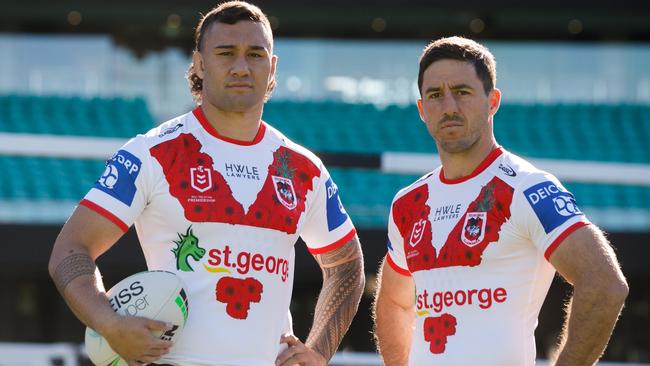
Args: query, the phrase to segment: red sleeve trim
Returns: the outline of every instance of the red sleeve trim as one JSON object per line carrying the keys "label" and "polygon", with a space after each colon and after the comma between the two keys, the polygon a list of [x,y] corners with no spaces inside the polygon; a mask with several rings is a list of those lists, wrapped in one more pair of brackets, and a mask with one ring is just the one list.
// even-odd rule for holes
{"label": "red sleeve trim", "polygon": [[581,227],[589,225],[591,223],[584,221],[579,222],[575,223],[567,228],[563,233],[559,235],[547,249],[544,254],[545,257],[548,261],[551,255],[564,240],[567,237],[572,233]]}
{"label": "red sleeve trim", "polygon": [[389,253],[386,256],[386,260],[387,262],[390,266],[392,268],[398,273],[405,276],[410,277],[411,277],[411,273],[409,271],[402,268],[395,263],[392,259]]}
{"label": "red sleeve trim", "polygon": [[129,230],[129,226],[127,225],[116,216],[107,210],[100,206],[84,198],[79,204],[85,206],[103,216],[117,226],[125,233]]}
{"label": "red sleeve trim", "polygon": [[309,252],[312,254],[322,254],[338,248],[346,243],[353,238],[356,233],[356,229],[352,227],[352,230],[347,234],[340,239],[331,244],[325,246],[320,248],[312,249],[308,247]]}

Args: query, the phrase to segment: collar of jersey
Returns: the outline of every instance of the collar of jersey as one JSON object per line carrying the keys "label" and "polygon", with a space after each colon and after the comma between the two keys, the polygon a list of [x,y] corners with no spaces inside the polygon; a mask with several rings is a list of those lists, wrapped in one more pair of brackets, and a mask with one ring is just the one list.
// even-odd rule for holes
{"label": "collar of jersey", "polygon": [[477,176],[481,173],[488,167],[503,153],[503,149],[499,146],[490,152],[488,155],[477,167],[470,175],[459,178],[453,179],[446,179],[444,176],[443,168],[440,169],[439,178],[442,183],[447,184],[458,184],[464,182]]}
{"label": "collar of jersey", "polygon": [[252,141],[244,141],[231,138],[222,135],[217,132],[215,128],[211,125],[205,116],[200,106],[193,110],[193,113],[202,126],[208,133],[216,138],[224,141],[230,143],[239,145],[248,146],[254,145],[260,142],[263,138],[266,130],[266,124],[262,121],[256,135]]}

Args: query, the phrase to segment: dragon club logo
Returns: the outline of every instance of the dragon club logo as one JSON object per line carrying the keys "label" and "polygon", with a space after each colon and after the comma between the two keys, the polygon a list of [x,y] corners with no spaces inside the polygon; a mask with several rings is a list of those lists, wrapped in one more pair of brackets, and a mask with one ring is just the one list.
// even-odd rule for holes
{"label": "dragon club logo", "polygon": [[189,262],[189,258],[192,257],[195,261],[199,261],[204,256],[207,251],[203,248],[199,247],[199,240],[193,233],[191,226],[189,226],[185,234],[178,233],[178,240],[173,242],[177,245],[171,250],[176,258],[176,266],[177,270],[185,272],[190,272],[194,271]]}
{"label": "dragon club logo", "polygon": [[465,219],[461,236],[461,239],[464,244],[471,247],[481,243],[484,237],[485,233],[485,229],[487,218],[487,212],[468,212]]}
{"label": "dragon club logo", "polygon": [[292,180],[293,179],[296,168],[291,166],[290,159],[292,158],[288,152],[280,152],[276,158],[277,160],[273,167],[276,173],[272,178],[273,185],[276,196],[280,203],[290,210],[294,209],[297,205],[297,199]]}
{"label": "dragon club logo", "polygon": [[294,209],[297,204],[295,191],[291,180],[287,178],[283,177],[276,176],[272,176],[274,187],[275,192],[278,199],[286,208],[290,209]]}

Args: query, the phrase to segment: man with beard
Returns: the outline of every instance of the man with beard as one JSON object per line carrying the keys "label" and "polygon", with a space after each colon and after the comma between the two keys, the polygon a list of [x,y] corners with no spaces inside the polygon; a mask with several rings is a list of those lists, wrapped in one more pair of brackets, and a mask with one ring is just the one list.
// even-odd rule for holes
{"label": "man with beard", "polygon": [[393,201],[388,224],[388,251],[381,270],[374,311],[377,346],[386,365],[505,366],[534,365],[536,354],[534,335],[538,314],[556,271],[574,286],[574,290],[555,365],[593,365],[604,350],[628,292],[628,288],[613,251],[603,234],[579,209],[572,194],[553,176],[536,168],[498,145],[493,134],[493,118],[499,107],[502,93],[495,87],[496,75],[494,56],[484,46],[465,38],[451,37],[432,42],[421,55],[418,81],[421,97],[417,102],[420,115],[437,146],[442,166],[398,192]]}

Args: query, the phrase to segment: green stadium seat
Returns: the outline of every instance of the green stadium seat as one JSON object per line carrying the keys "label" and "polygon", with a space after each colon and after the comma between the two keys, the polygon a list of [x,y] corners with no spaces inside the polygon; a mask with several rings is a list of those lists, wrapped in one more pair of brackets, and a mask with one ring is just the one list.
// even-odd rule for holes
{"label": "green stadium seat", "polygon": [[130,137],[138,133],[143,133],[155,126],[154,121],[143,98],[130,99],[118,98],[97,98],[87,99],[76,97],[34,96],[7,95],[0,97],[0,132],[61,135],[111,137]]}

